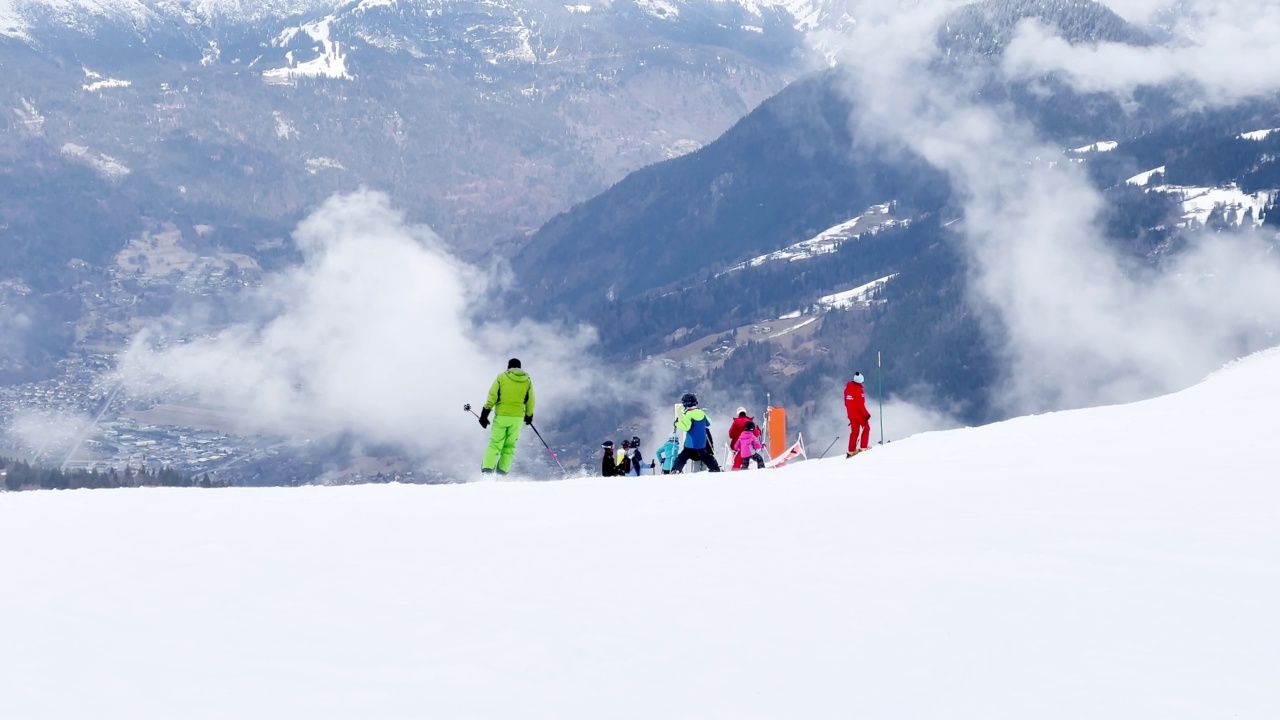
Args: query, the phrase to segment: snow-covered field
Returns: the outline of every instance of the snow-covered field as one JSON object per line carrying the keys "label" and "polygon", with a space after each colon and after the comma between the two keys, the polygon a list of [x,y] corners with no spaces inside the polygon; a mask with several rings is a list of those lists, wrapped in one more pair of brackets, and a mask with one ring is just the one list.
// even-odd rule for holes
{"label": "snow-covered field", "polygon": [[910,225],[910,220],[899,220],[891,217],[892,205],[887,203],[870,207],[863,214],[829,228],[811,238],[774,252],[759,256],[725,270],[722,275],[752,267],[758,267],[768,262],[792,262],[837,252],[843,243],[860,238],[867,234],[873,235],[888,228]]}
{"label": "snow-covered field", "polygon": [[95,152],[84,146],[66,142],[61,148],[61,153],[65,156],[75,160],[93,169],[108,179],[117,180],[129,175],[132,171],[117,159],[104,154]]}
{"label": "snow-covered field", "polygon": [[55,718],[1062,718],[1272,718],[1280,716],[1280,501],[1275,400],[1280,394],[1280,351],[1239,363],[1186,392],[1138,404],[1052,414],[902,440],[852,460],[809,461],[778,471],[536,483],[205,491],[157,490],[41,492],[0,495],[0,718]]}
{"label": "snow-covered field", "polygon": [[1280,131],[1280,128],[1271,128],[1243,133],[1238,137],[1241,139],[1257,141],[1264,141],[1274,133]]}
{"label": "snow-covered field", "polygon": [[830,309],[848,309],[860,304],[864,305],[870,303],[869,297],[884,287],[888,282],[897,277],[897,273],[895,273],[843,292],[837,293],[820,298],[817,304],[819,308]]}
{"label": "snow-covered field", "polygon": [[1073,149],[1068,152],[1076,154],[1105,153],[1114,151],[1120,144],[1116,141],[1109,140],[1107,141],[1101,141]]}
{"label": "snow-covered field", "polygon": [[331,24],[335,19],[336,15],[330,15],[324,19],[288,29],[272,43],[285,48],[299,33],[305,33],[318,45],[313,49],[319,54],[311,60],[303,61],[296,58],[293,50],[286,52],[287,66],[264,71],[262,75],[264,81],[273,84],[289,83],[300,77],[318,77],[349,80],[353,77],[347,73],[346,58],[340,43],[331,39]]}
{"label": "snow-covered field", "polygon": [[[1159,192],[1178,195],[1184,212],[1182,217],[1185,222],[1203,225],[1216,209],[1222,209],[1232,214],[1234,225],[1243,225],[1248,214],[1253,225],[1261,225],[1263,214],[1276,195],[1275,191],[1243,192],[1235,183],[1220,187],[1200,187],[1168,185],[1149,186],[1155,175],[1163,175],[1166,167],[1162,166],[1126,179],[1126,184],[1148,188],[1147,192]],[[1247,138],[1258,133],[1249,133],[1240,137]]]}

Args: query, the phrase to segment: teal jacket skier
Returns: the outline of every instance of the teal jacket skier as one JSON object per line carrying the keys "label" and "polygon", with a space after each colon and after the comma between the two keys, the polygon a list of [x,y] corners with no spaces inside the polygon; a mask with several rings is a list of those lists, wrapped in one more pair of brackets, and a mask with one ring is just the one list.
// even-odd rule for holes
{"label": "teal jacket skier", "polygon": [[673,433],[669,438],[667,442],[658,449],[655,454],[657,461],[662,464],[662,474],[669,474],[674,466],[677,457],[681,449],[680,439],[678,435]]}
{"label": "teal jacket skier", "polygon": [[480,415],[480,426],[488,429],[490,412],[494,413],[489,443],[482,464],[482,473],[507,474],[510,470],[521,431],[521,424],[532,424],[535,405],[535,397],[532,380],[521,368],[521,360],[513,358],[508,361],[508,369],[499,375],[492,384],[485,404]]}

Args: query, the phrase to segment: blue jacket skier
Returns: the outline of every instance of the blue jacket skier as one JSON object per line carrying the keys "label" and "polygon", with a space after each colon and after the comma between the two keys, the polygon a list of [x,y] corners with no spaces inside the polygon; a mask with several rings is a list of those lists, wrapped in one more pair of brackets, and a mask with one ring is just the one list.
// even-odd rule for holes
{"label": "blue jacket skier", "polygon": [[686,463],[691,460],[704,463],[711,472],[720,472],[721,469],[709,445],[710,433],[710,421],[705,412],[699,408],[696,396],[691,393],[685,393],[681,400],[682,410],[676,422],[677,429],[686,432],[684,448],[678,456],[672,469],[673,473],[681,473]]}

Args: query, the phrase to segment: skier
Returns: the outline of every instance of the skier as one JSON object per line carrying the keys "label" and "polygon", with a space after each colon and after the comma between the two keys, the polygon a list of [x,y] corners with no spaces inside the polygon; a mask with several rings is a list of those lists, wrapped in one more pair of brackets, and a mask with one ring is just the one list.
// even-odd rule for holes
{"label": "skier", "polygon": [[602,445],[603,452],[602,463],[602,477],[613,477],[616,473],[616,464],[614,454],[614,447],[612,441],[604,441]]}
{"label": "skier", "polygon": [[684,448],[679,454],[672,469],[672,473],[681,473],[686,463],[691,460],[703,462],[711,472],[720,472],[721,469],[710,446],[710,422],[705,412],[699,408],[696,396],[691,393],[685,393],[681,400],[682,409],[676,423],[678,429],[686,433]]}
{"label": "skier", "polygon": [[616,468],[615,475],[620,476],[625,476],[630,474],[631,470],[631,444],[629,440],[622,440],[621,451],[615,456]]}
{"label": "skier", "polygon": [[667,442],[658,449],[655,454],[657,461],[662,464],[662,474],[670,474],[677,457],[681,450],[679,435],[673,432]]}
{"label": "skier", "polygon": [[508,361],[508,368],[495,379],[490,389],[479,419],[482,429],[490,426],[490,412],[494,413],[490,441],[485,453],[482,465],[482,473],[506,474],[510,471],[521,429],[521,420],[526,425],[532,423],[535,404],[534,390],[531,378],[521,368],[521,360],[513,358]]}
{"label": "skier", "polygon": [[[631,447],[632,453],[631,466],[632,470],[636,476],[642,475],[643,460],[640,449],[640,440],[638,436],[631,437]],[[653,467],[652,461],[649,467]]]}
{"label": "skier", "polygon": [[733,470],[749,469],[750,463],[753,459],[757,464],[757,469],[763,469],[764,461],[759,452],[763,446],[756,431],[757,429],[753,421],[749,421],[744,424],[743,429],[733,447],[735,455]]}
{"label": "skier", "polygon": [[[745,407],[739,407],[735,413],[735,417],[729,429],[729,448],[736,449],[738,439],[742,433],[744,428],[748,424],[754,424],[753,418],[748,416]],[[740,459],[735,452],[733,459],[733,470],[739,469],[741,465]],[[761,431],[757,428],[754,433],[759,436]]]}
{"label": "skier", "polygon": [[[844,400],[847,415],[851,430],[846,458],[852,457],[859,452],[868,450],[869,440],[871,429],[869,421],[871,416],[866,406],[864,387],[864,376],[859,372],[855,372],[852,380],[846,384]],[[859,448],[859,435],[861,439]]]}

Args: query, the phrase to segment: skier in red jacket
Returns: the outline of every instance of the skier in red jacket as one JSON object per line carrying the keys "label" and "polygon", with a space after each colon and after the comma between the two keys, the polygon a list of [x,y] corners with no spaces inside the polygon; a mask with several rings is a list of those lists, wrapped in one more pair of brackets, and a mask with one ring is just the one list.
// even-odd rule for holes
{"label": "skier in red jacket", "polygon": [[[743,407],[739,407],[735,413],[735,417],[729,429],[729,448],[735,448],[739,438],[743,432],[745,427],[749,423],[755,424],[753,418],[747,415],[747,410]],[[738,471],[742,466],[741,459],[735,454],[733,460],[733,469]],[[761,431],[757,426],[754,430],[754,434],[759,438]]]}
{"label": "skier in red jacket", "polygon": [[[855,372],[852,380],[846,384],[844,400],[847,415],[851,430],[846,458],[851,457],[857,453],[868,449],[870,432],[870,414],[866,406],[864,389],[863,385],[864,377],[860,372]],[[859,435],[861,439],[859,448]]]}

